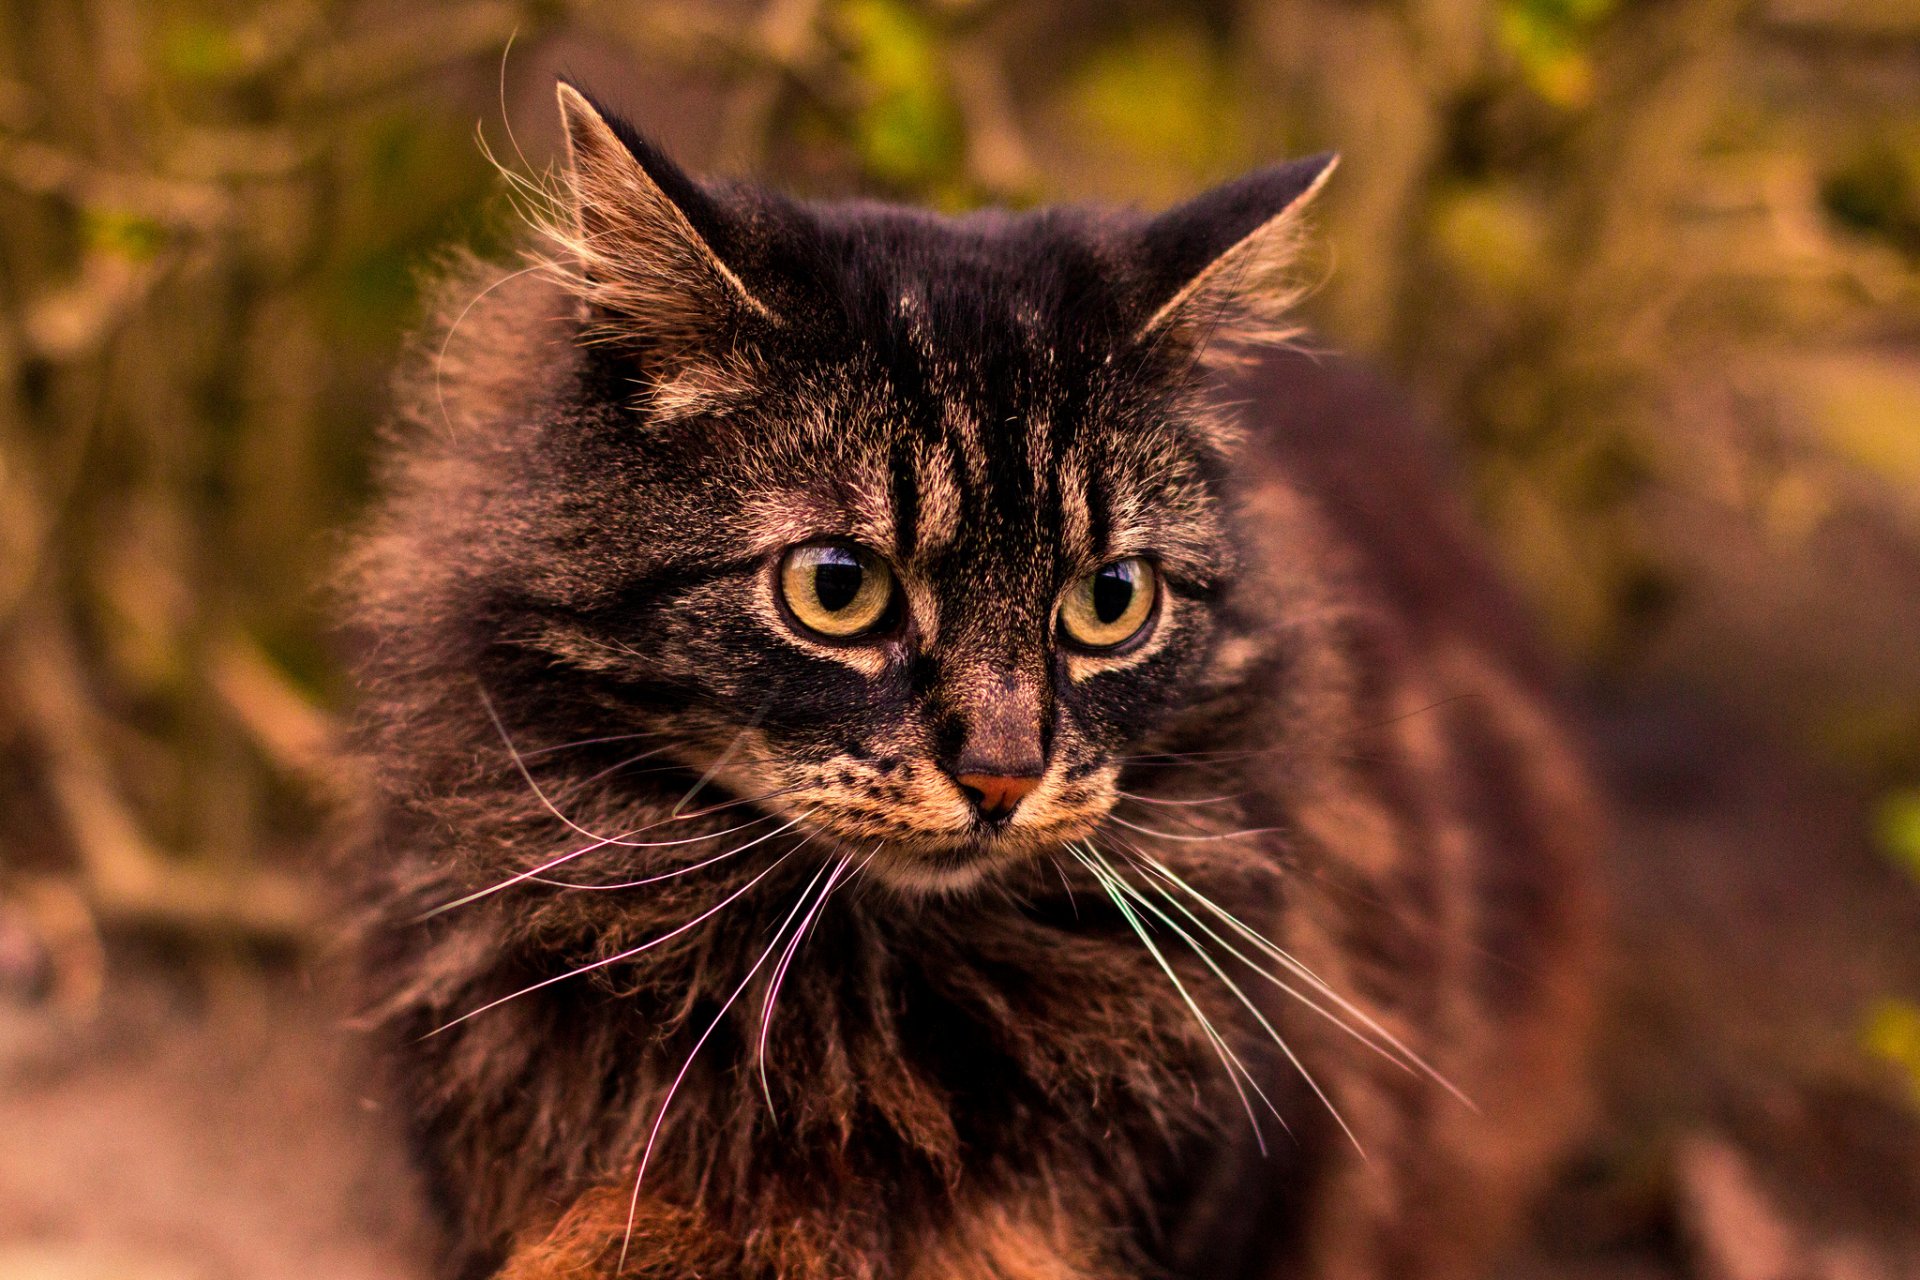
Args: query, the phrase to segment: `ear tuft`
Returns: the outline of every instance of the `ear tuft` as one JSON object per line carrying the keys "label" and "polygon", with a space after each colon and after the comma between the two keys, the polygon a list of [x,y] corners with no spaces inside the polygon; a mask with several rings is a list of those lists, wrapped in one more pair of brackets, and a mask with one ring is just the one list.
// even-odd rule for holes
{"label": "ear tuft", "polygon": [[1267,168],[1216,188],[1154,219],[1144,231],[1142,254],[1149,280],[1143,299],[1147,317],[1135,332],[1136,342],[1157,343],[1170,339],[1191,344],[1202,358],[1216,364],[1231,362],[1252,348],[1283,343],[1300,332],[1291,311],[1308,289],[1297,273],[1306,237],[1305,210],[1336,168],[1338,157],[1330,153]]}
{"label": "ear tuft", "polygon": [[709,235],[725,223],[725,211],[649,142],[570,83],[561,80],[556,93],[568,143],[563,220],[547,229],[561,247],[560,275],[589,308],[595,339],[632,347],[650,363],[672,363],[703,350],[718,349],[743,322],[775,320],[773,314],[714,249]]}

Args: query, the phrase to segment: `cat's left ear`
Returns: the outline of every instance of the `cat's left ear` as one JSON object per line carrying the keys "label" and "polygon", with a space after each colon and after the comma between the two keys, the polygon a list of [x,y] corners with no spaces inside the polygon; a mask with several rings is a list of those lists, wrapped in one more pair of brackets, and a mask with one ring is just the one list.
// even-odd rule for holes
{"label": "cat's left ear", "polygon": [[1334,170],[1339,158],[1330,153],[1270,167],[1225,184],[1154,218],[1144,229],[1140,260],[1146,279],[1141,298],[1146,317],[1134,334],[1136,342],[1159,344],[1170,338],[1199,347],[1218,360],[1253,346],[1282,342],[1299,332],[1290,312],[1305,291],[1297,271],[1304,238],[1304,211]]}
{"label": "cat's left ear", "polygon": [[778,323],[770,307],[746,284],[727,257],[740,233],[730,210],[624,122],[563,79],[556,88],[567,141],[567,224],[553,229],[572,260],[565,269],[576,290],[609,331],[656,358],[669,361],[719,346],[744,323]]}

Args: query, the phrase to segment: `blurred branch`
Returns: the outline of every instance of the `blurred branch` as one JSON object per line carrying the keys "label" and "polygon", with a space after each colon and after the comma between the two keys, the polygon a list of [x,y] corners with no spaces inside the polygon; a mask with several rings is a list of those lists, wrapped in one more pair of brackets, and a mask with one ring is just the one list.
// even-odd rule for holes
{"label": "blurred branch", "polygon": [[214,691],[255,742],[281,772],[304,781],[316,794],[345,805],[365,794],[349,775],[337,749],[338,729],[332,718],[294,687],[253,640],[236,633],[215,646],[208,674]]}
{"label": "blurred branch", "polygon": [[32,354],[53,363],[67,363],[98,350],[118,328],[130,320],[165,272],[168,260],[138,260],[117,254],[97,252],[86,255],[78,279],[29,304],[22,318],[22,330]]}
{"label": "blurred branch", "polygon": [[1016,114],[1004,66],[995,52],[978,41],[960,42],[950,54],[949,63],[968,134],[967,163],[976,181],[986,190],[1009,198],[1033,192],[1038,184],[1038,169]]}
{"label": "blurred branch", "polygon": [[221,875],[177,862],[153,847],[121,798],[100,740],[102,729],[69,635],[39,611],[24,618],[10,640],[15,696],[41,746],[49,792],[79,862],[83,889],[92,907],[108,919],[278,940],[301,940],[312,926],[316,905],[309,894],[291,880],[266,870]]}
{"label": "blurred branch", "polygon": [[522,27],[533,25],[540,13],[539,9],[505,0],[482,0],[454,8],[425,8],[394,21],[316,48],[300,65],[294,79],[297,95],[310,101],[333,104],[393,89],[429,72],[483,54],[496,52]]}
{"label": "blurred branch", "polygon": [[77,210],[111,209],[139,215],[173,228],[209,233],[232,224],[235,205],[224,190],[216,185],[106,170],[70,152],[32,140],[0,138],[0,180],[31,194],[55,197]]}
{"label": "blurred branch", "polygon": [[804,79],[819,50],[823,0],[771,0],[752,27],[748,39],[737,41],[735,51],[747,68],[729,102],[722,137],[723,154],[751,168],[759,165],[771,136],[775,111],[787,86]]}

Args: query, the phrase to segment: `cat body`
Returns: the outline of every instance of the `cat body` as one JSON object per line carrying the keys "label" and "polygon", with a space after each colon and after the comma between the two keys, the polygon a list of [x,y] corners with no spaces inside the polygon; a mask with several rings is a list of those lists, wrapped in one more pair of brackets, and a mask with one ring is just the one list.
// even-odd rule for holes
{"label": "cat body", "polygon": [[1345,367],[1261,350],[1283,331],[1299,208],[1329,167],[1312,161],[1253,176],[1157,218],[1073,209],[946,218],[880,205],[803,206],[754,189],[697,185],[583,97],[563,87],[573,167],[551,258],[519,275],[475,265],[447,285],[448,323],[416,358],[383,506],[355,559],[352,623],[364,641],[365,747],[382,787],[381,832],[355,855],[372,1010],[395,1044],[395,1084],[447,1231],[447,1275],[755,1278],[1453,1277],[1473,1274],[1506,1231],[1576,1115],[1595,833],[1579,766],[1512,608],[1470,545],[1400,411]]}

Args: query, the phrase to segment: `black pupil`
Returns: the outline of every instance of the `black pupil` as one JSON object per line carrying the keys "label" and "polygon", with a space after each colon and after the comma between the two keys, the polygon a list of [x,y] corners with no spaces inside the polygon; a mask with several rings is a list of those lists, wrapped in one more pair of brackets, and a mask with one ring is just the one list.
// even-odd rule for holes
{"label": "black pupil", "polygon": [[820,606],[829,613],[838,613],[849,607],[858,595],[864,579],[864,570],[858,559],[851,553],[843,549],[829,548],[820,553],[814,569],[814,590]]}
{"label": "black pupil", "polygon": [[1125,615],[1133,599],[1135,588],[1131,566],[1115,563],[1100,570],[1094,576],[1091,595],[1094,614],[1101,623],[1110,625]]}

